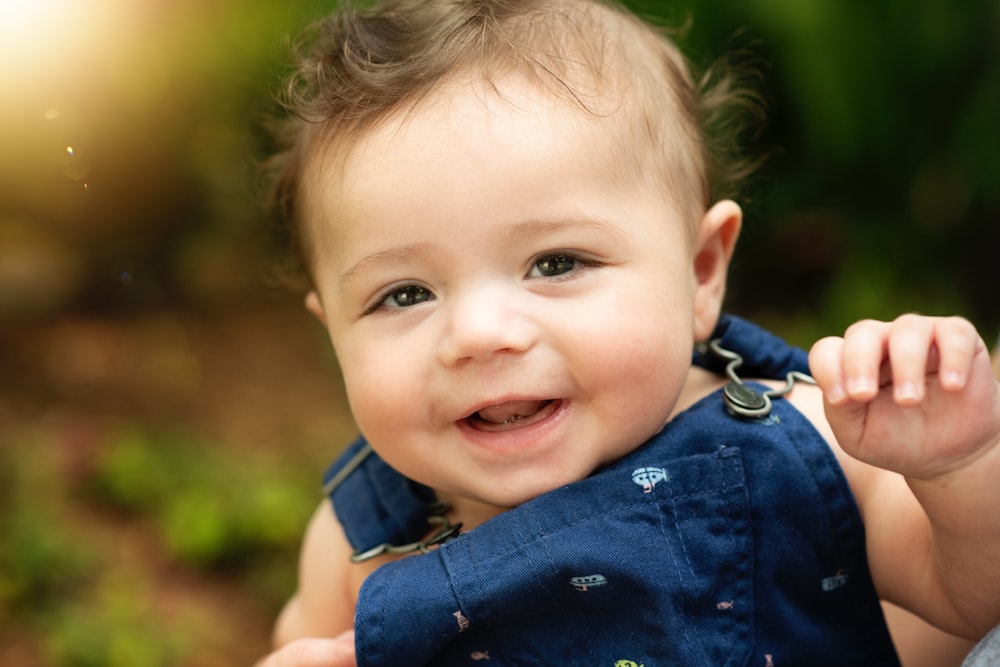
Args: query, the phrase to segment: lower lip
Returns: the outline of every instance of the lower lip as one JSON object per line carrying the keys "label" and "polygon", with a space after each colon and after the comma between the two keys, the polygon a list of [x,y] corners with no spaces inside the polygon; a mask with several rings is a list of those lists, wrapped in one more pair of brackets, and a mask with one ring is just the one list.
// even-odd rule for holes
{"label": "lower lip", "polygon": [[467,420],[457,422],[458,429],[468,441],[482,448],[506,454],[531,449],[543,444],[543,439],[569,416],[571,411],[570,404],[564,400],[555,400],[543,409],[549,413],[538,421],[531,420],[523,426],[515,422],[510,428],[502,430],[481,430]]}

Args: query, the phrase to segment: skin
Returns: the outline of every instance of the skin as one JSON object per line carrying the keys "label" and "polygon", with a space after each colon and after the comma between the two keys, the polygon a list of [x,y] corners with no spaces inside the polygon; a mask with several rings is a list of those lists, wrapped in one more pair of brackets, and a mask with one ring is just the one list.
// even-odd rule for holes
{"label": "skin", "polygon": [[[625,156],[608,143],[614,115],[594,116],[548,95],[515,76],[499,82],[505,98],[468,82],[456,82],[372,131],[352,150],[342,171],[324,154],[314,162],[305,204],[317,250],[316,285],[306,305],[326,327],[340,362],[351,407],[361,430],[384,459],[405,474],[432,487],[454,506],[453,519],[472,527],[536,495],[580,479],[640,445],[674,415],[720,386],[722,379],[689,365],[691,345],[708,337],[720,314],[727,269],[742,221],[739,207],[725,200],[708,209],[690,236],[677,206],[654,182],[624,182]],[[956,634],[976,638],[1000,619],[997,591],[1000,565],[987,556],[1000,546],[1000,522],[988,519],[1000,498],[1000,394],[984,344],[968,321],[905,315],[892,323],[863,322],[814,346],[809,359],[819,387],[800,386],[787,398],[816,425],[840,460],[866,523],[872,573],[881,596]],[[349,566],[350,548],[328,505],[319,507],[306,533],[298,589],[280,617],[275,632],[276,651],[260,665],[354,665],[350,633],[359,586],[385,559]]]}
{"label": "skin", "polygon": [[902,608],[887,602],[882,602],[883,611],[901,663],[905,667],[936,667],[959,666],[975,644],[974,640],[953,636],[930,625],[918,617]]}

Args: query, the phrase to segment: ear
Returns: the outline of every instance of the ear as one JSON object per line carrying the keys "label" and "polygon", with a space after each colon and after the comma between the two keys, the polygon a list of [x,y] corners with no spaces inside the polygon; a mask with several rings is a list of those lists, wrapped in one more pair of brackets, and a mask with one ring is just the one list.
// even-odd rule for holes
{"label": "ear", "polygon": [[327,324],[325,312],[318,294],[315,290],[311,290],[307,295],[305,299],[305,308],[322,323],[325,327]]}
{"label": "ear", "polygon": [[729,266],[742,224],[742,210],[734,201],[724,200],[712,206],[702,218],[695,241],[693,257],[693,266],[695,282],[694,307],[694,333],[696,342],[708,339],[715,327],[721,312]]}

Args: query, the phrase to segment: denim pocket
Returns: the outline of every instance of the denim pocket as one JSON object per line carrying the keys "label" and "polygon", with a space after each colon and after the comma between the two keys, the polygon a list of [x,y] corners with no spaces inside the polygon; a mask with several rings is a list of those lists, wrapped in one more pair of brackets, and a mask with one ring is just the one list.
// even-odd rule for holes
{"label": "denim pocket", "polygon": [[738,449],[731,448],[720,451],[713,461],[694,459],[678,462],[686,474],[704,475],[706,465],[719,473],[712,487],[673,496],[667,504],[669,509],[663,513],[663,532],[675,555],[675,563],[684,580],[677,585],[686,641],[699,645],[707,664],[725,666],[745,664],[753,646],[753,543],[749,500]]}
{"label": "denim pocket", "polygon": [[470,658],[489,656],[491,665],[651,665],[718,666],[745,664],[753,647],[753,549],[749,503],[739,449],[729,448],[712,453],[664,461],[652,460],[640,467],[598,476],[573,487],[574,494],[556,494],[519,508],[519,526],[504,525],[505,530],[523,531],[525,538],[517,547],[482,560],[470,571],[476,554],[464,552],[459,541],[445,548],[452,583],[471,626],[434,664],[470,664]]}

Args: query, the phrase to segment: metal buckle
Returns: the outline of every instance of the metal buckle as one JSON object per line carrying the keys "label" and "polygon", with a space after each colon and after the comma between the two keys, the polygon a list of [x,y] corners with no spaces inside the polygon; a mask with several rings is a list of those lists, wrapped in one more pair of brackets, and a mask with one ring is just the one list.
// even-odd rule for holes
{"label": "metal buckle", "polygon": [[730,380],[723,388],[723,396],[727,409],[735,415],[746,418],[759,418],[768,416],[772,409],[772,398],[779,398],[789,393],[797,382],[816,385],[815,380],[809,375],[794,370],[786,374],[784,387],[760,392],[744,383],[736,371],[744,362],[743,356],[721,346],[721,339],[713,339],[707,343],[707,350],[727,362],[725,371]]}
{"label": "metal buckle", "polygon": [[[430,547],[439,545],[460,535],[462,523],[452,524],[445,514],[451,509],[448,503],[438,501],[427,507],[427,523],[438,528],[428,537],[419,541],[401,545],[382,544],[362,552],[354,552],[349,558],[352,563],[360,563],[387,553],[392,554],[402,554],[414,552],[427,553]],[[373,451],[371,444],[365,443],[340,471],[324,485],[322,491],[324,495],[329,497],[335,489],[339,487],[350,474],[356,470]]]}
{"label": "metal buckle", "polygon": [[350,557],[351,563],[360,563],[385,554],[404,554],[416,552],[427,553],[430,547],[436,546],[456,537],[461,533],[462,523],[452,524],[445,514],[451,509],[448,503],[439,501],[428,507],[427,524],[439,526],[430,536],[422,540],[402,545],[393,545],[384,543],[363,552],[355,552]]}

